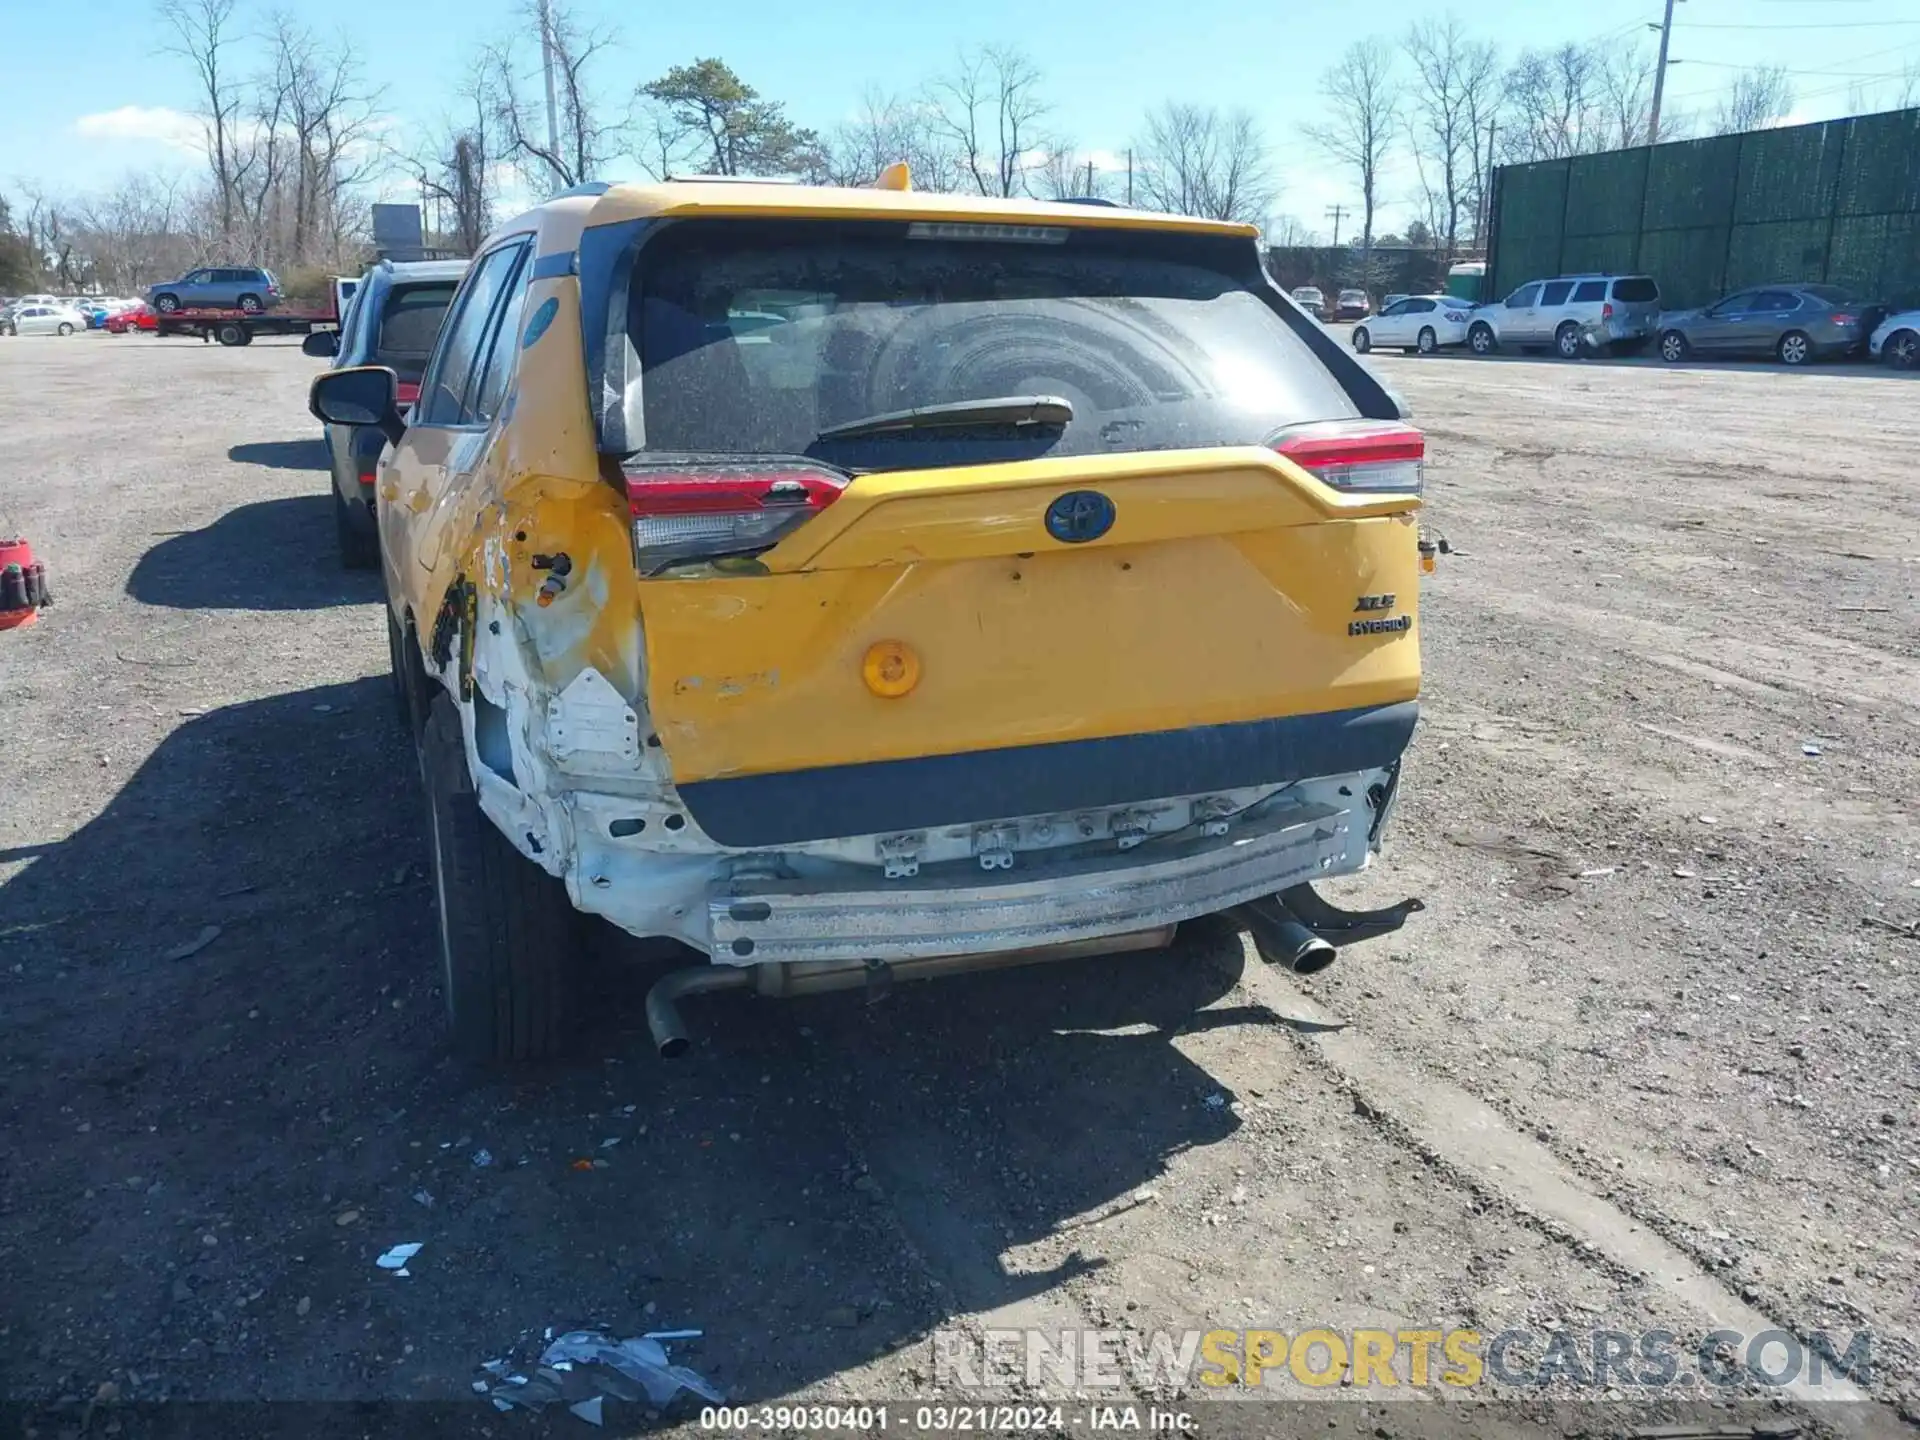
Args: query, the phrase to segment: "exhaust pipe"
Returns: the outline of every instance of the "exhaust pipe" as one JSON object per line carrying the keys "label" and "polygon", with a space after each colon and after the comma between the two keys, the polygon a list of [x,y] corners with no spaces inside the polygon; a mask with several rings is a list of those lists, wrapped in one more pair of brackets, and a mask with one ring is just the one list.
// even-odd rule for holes
{"label": "exhaust pipe", "polygon": [[[767,962],[743,966],[708,963],[670,972],[655,982],[644,999],[648,1026],[661,1059],[672,1059],[684,1053],[691,1043],[676,1002],[688,995],[725,990],[754,989],[762,995],[785,998],[870,987],[876,980],[872,968],[862,962]],[[885,983],[1017,967],[1071,958],[1164,948],[1172,942],[1176,927],[1167,924],[1153,929],[1026,949],[980,954],[923,957],[893,962],[879,968]]]}
{"label": "exhaust pipe", "polygon": [[646,995],[645,1008],[648,1027],[661,1059],[675,1058],[688,1050],[690,1039],[679,1012],[678,1001],[688,995],[724,990],[749,988],[753,982],[750,968],[711,964],[672,971],[655,982]]}
{"label": "exhaust pipe", "polygon": [[1268,897],[1242,905],[1236,913],[1245,923],[1255,947],[1263,960],[1301,975],[1314,974],[1330,966],[1338,954],[1335,947],[1306,926],[1276,897]]}

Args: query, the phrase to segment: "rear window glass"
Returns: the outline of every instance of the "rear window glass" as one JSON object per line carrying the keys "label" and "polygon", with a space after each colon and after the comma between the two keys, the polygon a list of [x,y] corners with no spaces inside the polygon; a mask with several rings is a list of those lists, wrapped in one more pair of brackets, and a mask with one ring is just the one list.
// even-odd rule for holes
{"label": "rear window glass", "polygon": [[1654,302],[1659,299],[1658,287],[1652,279],[1645,277],[1629,277],[1615,280],[1612,286],[1612,298],[1621,302],[1632,303]]}
{"label": "rear window glass", "polygon": [[1858,296],[1840,287],[1820,284],[1801,286],[1803,292],[1829,304],[1855,304],[1860,303]]}
{"label": "rear window glass", "polygon": [[[1042,231],[1049,243],[915,236],[908,225],[889,222],[691,221],[664,232],[642,250],[628,325],[640,357],[646,448],[657,451],[811,455],[852,468],[910,468],[1052,454],[1090,454],[1265,442],[1284,424],[1356,416],[1358,406],[1266,295],[1253,246],[1227,239],[1070,228]],[[1004,421],[822,439],[821,431],[886,413],[958,402],[1028,396],[1063,397],[1074,411],[1068,424],[1017,428]]]}
{"label": "rear window glass", "polygon": [[383,309],[373,363],[421,369],[431,352],[445,314],[455,292],[456,284],[450,281],[440,284],[395,287],[389,294]]}
{"label": "rear window glass", "polygon": [[1576,288],[1573,299],[1578,303],[1591,303],[1604,301],[1607,297],[1607,284],[1603,281],[1589,281],[1580,283]]}

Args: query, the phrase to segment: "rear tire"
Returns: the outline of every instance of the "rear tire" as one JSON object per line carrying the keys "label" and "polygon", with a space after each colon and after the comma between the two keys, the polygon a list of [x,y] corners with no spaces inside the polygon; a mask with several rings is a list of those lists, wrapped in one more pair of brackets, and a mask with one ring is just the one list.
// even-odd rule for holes
{"label": "rear tire", "polygon": [[514,849],[480,808],[470,775],[459,713],[445,693],[435,696],[420,743],[420,761],[428,800],[433,871],[445,997],[454,1044],[464,1056],[493,1063],[537,1060],[553,1056],[565,1048],[569,1002],[577,959],[579,923],[563,885]]}
{"label": "rear tire", "polygon": [[1469,347],[1474,354],[1483,356],[1491,354],[1497,349],[1497,340],[1491,326],[1482,322],[1471,326],[1469,333]]}
{"label": "rear tire", "polygon": [[1555,351],[1563,359],[1571,360],[1581,358],[1582,344],[1579,328],[1575,322],[1568,321],[1562,323],[1555,332]]}
{"label": "rear tire", "polygon": [[251,315],[258,315],[264,307],[260,297],[250,294],[240,295],[238,305],[242,312]]}
{"label": "rear tire", "polygon": [[1811,339],[1803,332],[1791,331],[1782,337],[1777,346],[1777,356],[1782,364],[1795,367],[1807,365],[1811,360],[1813,355]]}
{"label": "rear tire", "polygon": [[1352,333],[1351,342],[1353,349],[1358,353],[1364,354],[1369,352],[1371,348],[1371,335],[1365,326],[1357,326]]}
{"label": "rear tire", "polygon": [[355,515],[353,508],[354,503],[343,498],[336,487],[331,492],[333,496],[338,556],[342,567],[351,570],[366,570],[378,567],[380,556],[378,533],[369,515]]}
{"label": "rear tire", "polygon": [[1437,335],[1432,327],[1422,327],[1417,336],[1417,347],[1418,353],[1428,355],[1435,353],[1438,348]]}
{"label": "rear tire", "polygon": [[57,334],[63,337],[71,336],[74,332],[74,328],[71,323],[61,322],[57,328]]}
{"label": "rear tire", "polygon": [[1676,330],[1668,330],[1661,335],[1659,343],[1659,352],[1663,361],[1670,364],[1679,363],[1685,360],[1690,352],[1690,346],[1684,334]]}
{"label": "rear tire", "polygon": [[1911,330],[1900,330],[1890,337],[1883,348],[1883,353],[1888,364],[1898,369],[1913,369],[1920,366],[1920,335]]}
{"label": "rear tire", "polygon": [[238,347],[247,343],[247,333],[243,327],[233,322],[225,322],[215,328],[215,338],[221,346]]}

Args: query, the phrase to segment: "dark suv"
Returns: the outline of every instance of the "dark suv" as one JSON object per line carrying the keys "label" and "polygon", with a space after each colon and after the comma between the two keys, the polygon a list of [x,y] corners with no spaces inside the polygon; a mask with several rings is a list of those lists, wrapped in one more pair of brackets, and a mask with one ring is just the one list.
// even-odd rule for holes
{"label": "dark suv", "polygon": [[[312,332],[302,345],[306,354],[334,359],[335,368],[378,364],[395,370],[403,409],[417,398],[421,376],[449,304],[469,265],[465,260],[398,263],[384,259],[368,269],[354,293],[339,330]],[[373,568],[379,560],[378,538],[373,518],[374,483],[384,439],[379,427],[327,424],[326,429],[340,558],[347,568]]]}
{"label": "dark suv", "polygon": [[281,291],[271,271],[257,267],[209,267],[195,270],[176,280],[162,282],[149,288],[146,299],[155,311],[164,315],[184,309],[205,307],[234,308],[252,314],[270,309],[281,301]]}

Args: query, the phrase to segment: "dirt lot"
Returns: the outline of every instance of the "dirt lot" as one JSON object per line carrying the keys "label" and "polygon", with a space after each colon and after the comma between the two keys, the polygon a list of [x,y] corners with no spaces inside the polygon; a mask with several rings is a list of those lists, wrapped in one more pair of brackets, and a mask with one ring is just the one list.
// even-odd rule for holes
{"label": "dirt lot", "polygon": [[[470,1390],[481,1361],[534,1348],[545,1326],[703,1330],[673,1352],[738,1399],[934,1396],[935,1329],[1469,1328],[1583,1335],[1595,1329],[1873,1334],[1875,1401],[1764,1412],[1854,1434],[1911,1433],[1920,1408],[1920,612],[1919,387],[1889,374],[1384,358],[1431,438],[1431,517],[1458,549],[1423,597],[1428,692],[1388,863],[1335,898],[1426,897],[1428,913],[1304,983],[1266,971],[1231,933],[1184,934],[1173,955],[1125,957],[784,1006],[715,998],[688,1007],[703,1042],[674,1066],[653,1059],[638,1001],[648,954],[605,940],[593,1024],[577,1064],[502,1078],[463,1068],[442,1047],[418,786],[388,706],[375,582],[337,570],[304,359],[290,342],[239,349],[98,336],[0,342],[0,530],[23,530],[48,562],[58,607],[0,644],[8,738],[0,762],[0,1394],[83,1418],[88,1401],[435,1399],[512,1435]],[[1202,1433],[1433,1434],[1442,1408],[1342,1387],[1285,1392],[1315,1408],[1210,1410]],[[1524,1408],[1445,1407],[1471,1434],[1613,1434],[1678,1413],[1639,1392],[1493,1389]],[[426,1243],[404,1280],[373,1264],[398,1241]]]}

